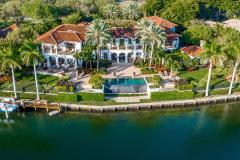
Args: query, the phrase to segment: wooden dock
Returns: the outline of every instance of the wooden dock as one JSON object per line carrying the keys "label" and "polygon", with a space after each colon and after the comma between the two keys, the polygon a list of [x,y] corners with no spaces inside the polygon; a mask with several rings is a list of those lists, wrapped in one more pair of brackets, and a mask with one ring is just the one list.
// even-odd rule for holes
{"label": "wooden dock", "polygon": [[34,108],[35,112],[36,111],[39,109],[45,109],[48,113],[49,111],[50,110],[56,110],[61,111],[61,109],[60,104],[56,103],[49,103],[46,101],[40,100],[42,101],[24,101],[22,104],[23,109],[26,110],[26,108]]}

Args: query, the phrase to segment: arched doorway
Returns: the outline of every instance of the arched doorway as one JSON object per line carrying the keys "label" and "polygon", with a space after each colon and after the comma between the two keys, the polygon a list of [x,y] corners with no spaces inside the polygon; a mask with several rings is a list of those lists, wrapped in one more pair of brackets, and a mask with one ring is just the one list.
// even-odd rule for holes
{"label": "arched doorway", "polygon": [[125,53],[120,53],[119,56],[119,63],[125,63],[125,59],[126,59]]}
{"label": "arched doorway", "polygon": [[112,63],[117,63],[117,54],[116,53],[112,53],[111,56]]}
{"label": "arched doorway", "polygon": [[133,63],[133,53],[131,52],[129,53],[128,54],[128,63]]}
{"label": "arched doorway", "polygon": [[60,57],[59,60],[59,65],[62,66],[64,64],[65,60],[65,59]]}
{"label": "arched doorway", "polygon": [[103,59],[106,60],[108,59],[108,53],[104,53],[103,55]]}
{"label": "arched doorway", "polygon": [[49,59],[51,66],[56,66],[56,61],[55,57],[49,57]]}

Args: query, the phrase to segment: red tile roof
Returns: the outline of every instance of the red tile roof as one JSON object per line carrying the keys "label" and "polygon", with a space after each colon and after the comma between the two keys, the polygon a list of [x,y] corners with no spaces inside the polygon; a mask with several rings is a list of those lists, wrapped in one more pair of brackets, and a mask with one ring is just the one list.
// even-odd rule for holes
{"label": "red tile roof", "polygon": [[58,44],[62,42],[62,41],[79,42],[83,41],[85,39],[85,35],[86,29],[88,25],[88,23],[80,23],[79,25],[71,24],[64,24],[57,27],[47,32],[42,35],[38,36],[36,40],[38,42],[43,42],[49,44]]}
{"label": "red tile roof", "polygon": [[0,38],[5,38],[9,32],[10,32],[14,31],[18,28],[16,24],[13,24],[4,29],[0,29]]}
{"label": "red tile roof", "polygon": [[112,33],[112,37],[115,38],[134,38],[135,36],[135,29],[133,28],[113,28],[111,32]]}
{"label": "red tile roof", "polygon": [[150,17],[145,17],[143,18],[151,21],[158,25],[163,29],[170,29],[177,26],[176,24],[164,19],[157,16],[148,16]]}
{"label": "red tile roof", "polygon": [[194,46],[190,46],[182,47],[180,50],[185,53],[189,55],[190,56],[194,57],[198,57],[203,51],[203,48],[199,47],[200,46],[192,45]]}

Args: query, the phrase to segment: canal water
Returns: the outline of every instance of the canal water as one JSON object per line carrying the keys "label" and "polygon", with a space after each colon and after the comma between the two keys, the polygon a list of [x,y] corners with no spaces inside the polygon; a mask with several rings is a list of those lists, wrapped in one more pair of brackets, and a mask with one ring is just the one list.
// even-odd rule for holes
{"label": "canal water", "polygon": [[[11,122],[7,123],[1,120],[0,125],[0,154],[1,160],[23,159],[24,160],[59,160],[63,159],[74,160],[91,160],[95,159],[100,160],[105,160],[109,159],[118,160],[132,160],[136,159],[143,160],[148,160],[152,159],[156,160],[187,159],[193,159],[200,160],[205,159],[215,160],[213,159],[223,160],[240,159],[240,103],[209,106],[191,109],[156,111],[144,111],[123,113],[101,114],[75,113],[65,113],[58,116],[50,117],[45,113],[22,113],[10,114]],[[0,114],[0,118],[4,119],[4,114]]]}

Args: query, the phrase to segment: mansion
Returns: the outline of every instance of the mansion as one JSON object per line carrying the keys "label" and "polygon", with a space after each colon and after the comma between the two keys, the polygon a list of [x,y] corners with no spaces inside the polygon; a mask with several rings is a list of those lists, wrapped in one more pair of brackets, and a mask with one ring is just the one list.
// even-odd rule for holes
{"label": "mansion", "polygon": [[[85,43],[85,34],[87,30],[89,23],[82,22],[82,23],[76,25],[74,24],[64,24],[57,27],[39,36],[36,41],[41,43],[41,51],[45,58],[47,63],[47,67],[74,67],[76,68],[82,65],[82,61],[76,60],[74,56],[75,52],[80,52]],[[107,59],[114,63],[132,63],[135,58],[143,58],[147,56],[147,53],[144,52],[144,49],[138,38],[136,38],[135,33],[136,29],[133,27],[131,28],[112,28],[111,33],[112,38],[106,46],[100,51],[100,55],[101,59]],[[144,18],[153,22],[161,27],[166,33],[167,37],[167,41],[165,45],[165,50],[171,51],[179,48],[179,41],[180,35],[174,32],[177,25],[173,23],[159,17],[155,16],[146,17]],[[93,55],[96,53],[94,51]]]}

